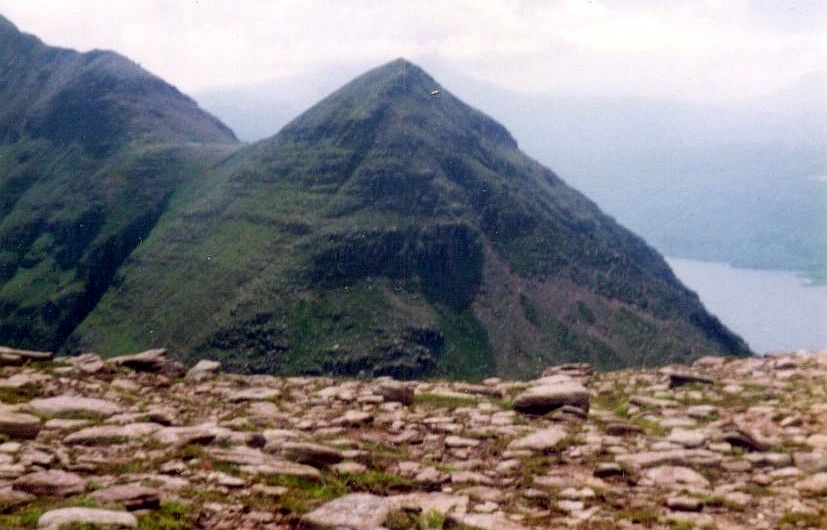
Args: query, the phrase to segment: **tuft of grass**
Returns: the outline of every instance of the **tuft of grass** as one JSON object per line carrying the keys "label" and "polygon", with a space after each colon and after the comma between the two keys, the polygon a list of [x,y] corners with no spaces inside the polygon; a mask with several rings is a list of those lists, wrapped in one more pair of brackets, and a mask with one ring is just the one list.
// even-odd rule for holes
{"label": "tuft of grass", "polygon": [[664,436],[668,434],[669,430],[658,423],[654,421],[643,418],[631,418],[630,421],[634,424],[642,428],[646,434],[653,436]]}
{"label": "tuft of grass", "polygon": [[676,530],[692,530],[696,526],[694,522],[689,520],[683,519],[677,519],[671,518],[667,520],[667,524],[672,528]]}
{"label": "tuft of grass", "polygon": [[41,515],[47,511],[45,507],[38,505],[30,505],[9,514],[0,514],[0,528],[7,528],[11,529],[18,528],[35,528]]}
{"label": "tuft of grass", "polygon": [[771,489],[765,486],[753,483],[748,483],[740,489],[745,493],[755,496],[769,496],[773,493]]}
{"label": "tuft of grass", "polygon": [[162,502],[159,509],[143,516],[139,519],[138,530],[187,530],[193,527],[192,509],[191,505],[175,501],[168,500]]}
{"label": "tuft of grass", "polygon": [[618,519],[626,519],[636,524],[640,524],[645,526],[649,526],[659,521],[659,516],[657,512],[651,509],[641,508],[643,509],[626,510],[619,512],[618,515]]}
{"label": "tuft of grass", "polygon": [[629,406],[628,402],[625,402],[612,409],[612,413],[617,417],[622,418],[629,418]]}
{"label": "tuft of grass", "polygon": [[87,523],[71,523],[67,524],[60,525],[60,530],[116,530],[122,527],[118,526],[109,524]]}
{"label": "tuft of grass", "polygon": [[827,524],[822,516],[818,514],[810,512],[788,512],[779,519],[779,527],[783,528],[790,526],[800,528],[827,528]]}
{"label": "tuft of grass", "polygon": [[479,400],[474,397],[453,396],[433,393],[419,393],[414,396],[414,404],[417,405],[435,408],[453,408],[476,405]]}
{"label": "tuft of grass", "polygon": [[415,490],[414,484],[409,480],[399,476],[379,471],[368,471],[366,472],[334,474],[326,473],[322,474],[321,480],[313,480],[283,475],[268,477],[264,480],[268,485],[288,487],[288,491],[278,499],[266,500],[270,507],[285,513],[302,514],[326,502],[352,492],[365,492],[384,496],[407,491]]}
{"label": "tuft of grass", "polygon": [[365,472],[339,474],[338,478],[346,490],[350,492],[356,491],[372,493],[378,495],[387,495],[415,489],[414,483],[408,479],[388,473],[379,471],[367,471]]}
{"label": "tuft of grass", "polygon": [[407,510],[401,509],[392,511],[384,522],[384,526],[391,530],[445,530],[449,528],[452,530],[478,530],[466,525],[459,525],[454,523],[448,526],[448,520],[445,514],[435,510],[422,514]]}
{"label": "tuft of grass", "polygon": [[15,404],[24,403],[41,396],[42,394],[42,388],[33,384],[25,384],[19,387],[0,387],[0,402],[8,404]]}
{"label": "tuft of grass", "polygon": [[0,529],[35,528],[40,517],[47,511],[59,508],[75,506],[94,508],[107,508],[118,509],[114,506],[103,505],[87,497],[82,495],[67,498],[41,497],[35,499],[27,505],[16,507],[0,505]]}

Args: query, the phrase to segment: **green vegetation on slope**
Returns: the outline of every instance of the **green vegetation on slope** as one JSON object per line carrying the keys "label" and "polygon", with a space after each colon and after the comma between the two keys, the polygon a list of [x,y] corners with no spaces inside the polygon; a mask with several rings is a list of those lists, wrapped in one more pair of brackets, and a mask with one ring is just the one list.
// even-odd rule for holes
{"label": "green vegetation on slope", "polygon": [[686,359],[709,353],[746,355],[746,345],[705,312],[697,298],[677,281],[661,257],[549,171],[520,153],[506,129],[447,93],[430,98],[434,81],[412,64],[396,61],[358,78],[292,122],[277,135],[242,150],[177,191],[150,236],[120,269],[117,281],[72,337],[107,354],[163,344],[181,358],[216,357],[235,369],[257,372],[414,376],[443,374],[477,379],[494,373],[528,375],[552,360],[588,358],[605,367]]}
{"label": "green vegetation on slope", "polygon": [[46,46],[0,17],[0,342],[43,349],[58,348],[110,286],[118,266],[151,231],[175,188],[227,154],[228,147],[196,145],[189,142],[235,143],[232,133],[215,119],[199,110],[193,101],[128,60],[113,53],[96,51],[85,54]]}

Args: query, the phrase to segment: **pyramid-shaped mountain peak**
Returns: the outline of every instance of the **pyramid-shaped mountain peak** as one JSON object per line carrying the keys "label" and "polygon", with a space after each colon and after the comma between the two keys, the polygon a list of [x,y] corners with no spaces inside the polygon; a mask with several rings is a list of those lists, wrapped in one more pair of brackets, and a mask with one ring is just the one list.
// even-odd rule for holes
{"label": "pyramid-shaped mountain peak", "polygon": [[164,345],[184,359],[219,358],[230,368],[259,372],[475,377],[493,375],[536,375],[547,364],[586,360],[603,367],[661,364],[712,354],[747,355],[748,347],[705,310],[696,296],[678,281],[660,255],[537,162],[521,153],[505,128],[444,90],[433,93],[436,82],[414,64],[399,59],[359,76],[301,115],[271,139],[246,147],[201,177],[199,186],[177,196],[152,233],[120,270],[118,289],[107,294],[73,335],[70,344],[108,353]]}
{"label": "pyramid-shaped mountain peak", "polygon": [[364,135],[367,129],[381,132],[384,138],[395,137],[400,141],[406,138],[414,141],[418,138],[427,141],[428,137],[441,141],[467,142],[470,137],[491,142],[501,142],[516,147],[516,142],[504,127],[452,95],[421,68],[404,59],[397,59],[365,73],[336,91],[286,126],[280,136],[313,139],[350,136],[359,131]]}

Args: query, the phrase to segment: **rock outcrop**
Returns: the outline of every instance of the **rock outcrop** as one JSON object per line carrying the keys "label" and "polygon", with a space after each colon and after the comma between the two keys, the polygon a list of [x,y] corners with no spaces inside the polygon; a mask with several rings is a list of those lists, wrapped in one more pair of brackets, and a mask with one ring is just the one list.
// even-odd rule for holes
{"label": "rock outcrop", "polygon": [[799,353],[752,359],[704,358],[690,366],[654,370],[594,371],[582,364],[551,367],[536,381],[510,381],[494,378],[471,384],[466,382],[254,376],[223,374],[213,362],[202,362],[192,370],[168,369],[165,353],[156,351],[101,364],[98,357],[31,359],[1,367],[0,440],[0,529],[28,524],[53,529],[65,524],[152,528],[207,528],[239,530],[305,528],[348,530],[451,528],[518,530],[610,528],[672,528],[769,529],[813,526],[826,519],[827,482],[827,353]]}

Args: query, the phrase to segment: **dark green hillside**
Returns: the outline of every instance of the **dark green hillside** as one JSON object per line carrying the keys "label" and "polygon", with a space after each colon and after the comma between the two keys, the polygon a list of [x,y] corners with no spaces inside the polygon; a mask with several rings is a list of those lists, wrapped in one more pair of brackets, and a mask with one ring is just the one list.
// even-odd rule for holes
{"label": "dark green hillside", "polygon": [[69,348],[93,347],[108,355],[163,344],[188,361],[203,356],[219,358],[232,368],[259,372],[418,375],[444,374],[461,377],[535,374],[551,361],[588,360],[604,367],[659,364],[711,354],[748,355],[747,346],[705,311],[695,295],[682,286],[659,255],[547,169],[521,153],[506,129],[445,91],[433,97],[434,80],[416,66],[399,59],[361,76],[293,121],[277,135],[242,150],[183,187],[172,198],[149,237],[131,255],[96,308],[73,333]]}
{"label": "dark green hillside", "polygon": [[0,343],[39,348],[57,348],[106,291],[118,266],[151,230],[178,184],[198,175],[207,165],[224,157],[232,147],[206,145],[236,143],[232,132],[171,86],[115,53],[98,51],[82,54],[45,45],[36,38],[19,32],[10,22],[0,16]]}

